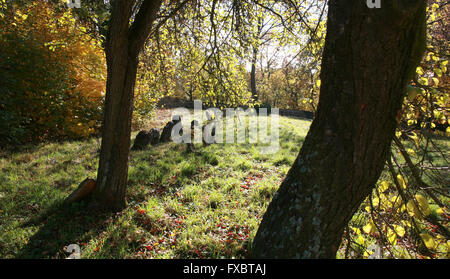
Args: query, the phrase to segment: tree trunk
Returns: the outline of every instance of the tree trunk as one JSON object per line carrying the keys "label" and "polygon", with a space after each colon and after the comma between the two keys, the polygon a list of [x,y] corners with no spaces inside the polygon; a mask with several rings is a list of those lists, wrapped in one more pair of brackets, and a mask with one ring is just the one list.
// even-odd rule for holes
{"label": "tree trunk", "polygon": [[252,97],[254,101],[258,101],[259,100],[259,96],[257,92],[256,85],[256,65],[258,53],[259,45],[260,44],[259,39],[263,27],[262,24],[262,18],[258,18],[257,29],[255,34],[254,35],[254,40],[255,40],[254,44],[252,48],[251,72],[250,80]]}
{"label": "tree trunk", "polygon": [[95,207],[107,210],[118,211],[127,206],[125,197],[128,174],[128,161],[130,149],[131,124],[133,108],[135,80],[137,72],[139,52],[150,32],[152,24],[162,1],[145,0],[142,4],[131,27],[129,26],[134,0],[114,1],[106,47],[107,73],[106,100],[102,133],[102,141],[96,187],[93,193],[91,205]]}
{"label": "tree trunk", "polygon": [[128,173],[128,162],[130,143],[132,110],[134,95],[134,90],[137,68],[137,59],[128,56],[125,48],[125,52],[117,52],[111,55],[115,56],[114,66],[108,65],[108,76],[106,94],[106,101],[104,121],[102,136],[102,144],[97,179],[97,185],[95,193],[96,200],[106,209],[117,210],[123,209],[126,205],[125,200],[125,195]]}
{"label": "tree trunk", "polygon": [[254,101],[258,101],[258,95],[256,87],[256,65],[257,55],[258,51],[256,47],[253,47],[253,54],[251,63],[251,76],[250,80],[251,86],[251,90],[252,96]]}
{"label": "tree trunk", "polygon": [[426,4],[424,0],[406,1],[383,1],[381,9],[369,9],[363,0],[331,0],[329,4],[327,34],[322,63],[321,81],[322,85],[317,113],[299,154],[268,208],[253,242],[252,256],[259,258],[335,258],[345,227],[362,202],[372,190],[382,171],[396,127],[396,115],[402,104],[406,86],[422,56],[425,44],[425,10]]}

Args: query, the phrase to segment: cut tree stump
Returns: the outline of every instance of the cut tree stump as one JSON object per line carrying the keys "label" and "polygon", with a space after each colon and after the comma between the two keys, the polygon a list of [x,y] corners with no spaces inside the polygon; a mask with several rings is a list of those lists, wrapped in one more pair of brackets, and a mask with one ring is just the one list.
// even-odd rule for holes
{"label": "cut tree stump", "polygon": [[64,203],[69,204],[80,201],[87,198],[92,193],[95,188],[96,184],[96,181],[92,179],[88,178],[81,182],[77,189],[73,192],[65,199]]}

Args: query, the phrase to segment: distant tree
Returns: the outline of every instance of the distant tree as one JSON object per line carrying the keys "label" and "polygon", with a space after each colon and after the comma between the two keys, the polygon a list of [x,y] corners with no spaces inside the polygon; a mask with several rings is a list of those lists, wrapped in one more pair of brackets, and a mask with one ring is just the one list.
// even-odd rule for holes
{"label": "distant tree", "polygon": [[340,245],[344,229],[355,212],[374,187],[383,169],[397,125],[396,116],[402,105],[407,83],[411,80],[424,51],[426,38],[426,0],[404,1],[382,1],[382,8],[368,9],[366,1],[330,0],[329,5],[327,32],[322,62],[320,97],[316,115],[298,156],[267,209],[253,242],[252,256],[259,258],[334,258]]}

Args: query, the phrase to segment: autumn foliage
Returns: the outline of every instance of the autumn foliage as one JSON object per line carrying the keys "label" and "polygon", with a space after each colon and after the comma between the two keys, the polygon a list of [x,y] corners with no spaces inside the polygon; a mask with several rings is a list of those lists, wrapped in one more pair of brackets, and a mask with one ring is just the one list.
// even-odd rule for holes
{"label": "autumn foliage", "polygon": [[17,142],[47,139],[74,138],[84,138],[97,132],[101,123],[106,71],[103,51],[99,43],[88,35],[83,27],[78,24],[69,9],[59,9],[55,5],[45,1],[31,1],[25,4],[15,1],[0,1],[1,8],[0,13],[0,77],[0,142]]}

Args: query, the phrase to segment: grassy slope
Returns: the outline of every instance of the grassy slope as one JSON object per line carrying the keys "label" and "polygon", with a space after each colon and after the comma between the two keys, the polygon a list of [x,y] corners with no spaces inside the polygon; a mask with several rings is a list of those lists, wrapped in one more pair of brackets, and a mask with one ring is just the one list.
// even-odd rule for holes
{"label": "grassy slope", "polygon": [[275,155],[260,154],[256,146],[248,144],[217,144],[206,147],[199,146],[197,154],[186,153],[186,146],[172,143],[163,144],[140,151],[132,151],[130,159],[128,198],[129,207],[119,214],[104,214],[97,216],[86,211],[83,204],[76,204],[69,208],[58,208],[59,203],[87,177],[95,178],[100,145],[97,139],[70,142],[43,144],[26,148],[18,152],[4,152],[0,157],[0,258],[57,258],[67,256],[63,250],[66,245],[80,244],[83,258],[218,258],[245,257],[248,249],[248,242],[255,234],[265,208],[297,155],[309,127],[310,121],[280,117],[281,130],[280,135],[281,148]]}
{"label": "grassy slope", "polygon": [[[62,200],[77,187],[79,183],[87,177],[95,178],[100,144],[97,139],[70,142],[41,144],[24,148],[20,151],[0,153],[0,258],[65,258],[64,247],[71,244],[80,244],[83,258],[237,258],[246,257],[250,240],[253,238],[266,207],[297,155],[311,121],[281,117],[280,149],[275,155],[265,155],[260,153],[257,146],[249,144],[217,144],[204,147],[198,145],[198,154],[187,153],[185,145],[178,145],[173,143],[163,144],[140,151],[132,151],[130,158],[128,197],[129,207],[117,214],[93,214],[86,211],[84,204],[75,204],[71,207],[58,207]],[[441,137],[437,142],[446,154],[428,154],[437,166],[445,166],[448,156],[450,141]],[[162,126],[171,114],[164,110],[150,126]],[[388,174],[383,172],[382,179],[388,179]],[[411,143],[406,143],[406,147],[412,147]]]}

